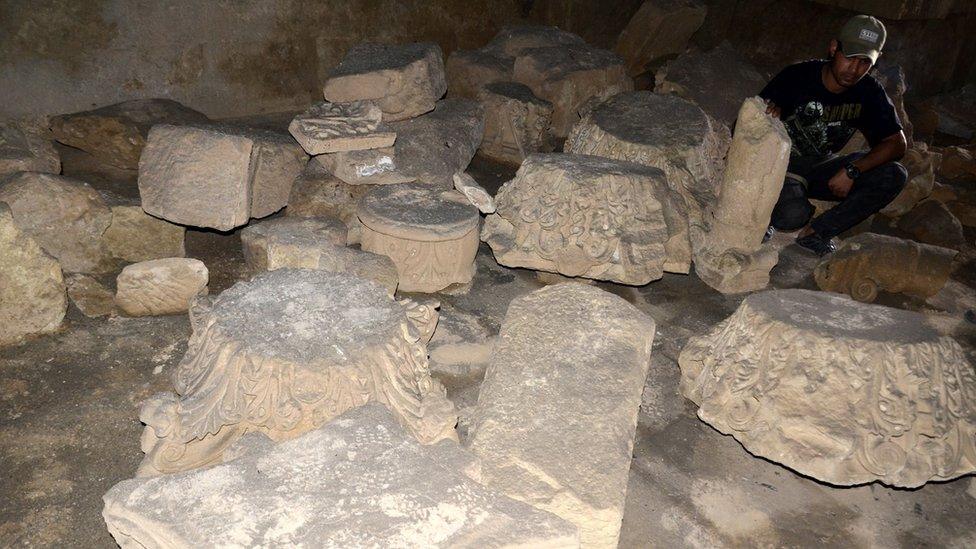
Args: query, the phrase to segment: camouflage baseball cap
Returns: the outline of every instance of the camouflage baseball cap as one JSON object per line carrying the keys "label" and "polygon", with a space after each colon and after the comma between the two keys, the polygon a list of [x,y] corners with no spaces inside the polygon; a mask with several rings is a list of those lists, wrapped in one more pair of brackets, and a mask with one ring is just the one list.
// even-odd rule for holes
{"label": "camouflage baseball cap", "polygon": [[868,15],[858,15],[851,18],[842,28],[837,38],[841,43],[843,54],[849,57],[864,57],[870,59],[872,63],[876,63],[886,40],[886,29],[882,22],[876,18]]}

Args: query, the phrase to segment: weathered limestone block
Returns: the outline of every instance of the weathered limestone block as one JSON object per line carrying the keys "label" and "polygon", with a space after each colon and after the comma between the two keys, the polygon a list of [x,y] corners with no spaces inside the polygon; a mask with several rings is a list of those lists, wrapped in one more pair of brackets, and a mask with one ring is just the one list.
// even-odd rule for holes
{"label": "weathered limestone block", "polygon": [[914,147],[907,150],[904,156],[900,161],[908,172],[908,180],[904,188],[894,200],[881,210],[881,213],[890,217],[899,217],[910,211],[913,207],[926,198],[932,193],[935,184],[934,165],[939,155],[929,152],[925,143],[918,142]]}
{"label": "weathered limestone block", "polygon": [[267,271],[283,268],[297,268],[323,270],[330,272],[347,274],[376,282],[385,288],[391,297],[395,294],[399,280],[395,264],[389,257],[339,245],[306,233],[286,233],[269,235],[266,245]]}
{"label": "weathered limestone block", "polygon": [[913,239],[923,243],[959,250],[966,242],[961,223],[944,204],[936,200],[925,200],[916,205],[911,211],[899,219],[897,227],[910,235]]}
{"label": "weathered limestone block", "polygon": [[880,291],[908,294],[924,298],[933,296],[943,288],[953,269],[953,260],[958,252],[951,249],[919,243],[890,236],[871,233],[863,233],[845,240],[837,251],[820,261],[814,271],[814,277],[821,290],[848,294],[856,300],[868,303],[874,301]]}
{"label": "weathered limestone block", "polygon": [[479,243],[478,232],[480,217],[477,209],[470,205],[464,196],[454,191],[441,191],[426,185],[407,184],[377,187],[361,199],[358,216],[363,225],[361,246],[363,250],[388,256],[398,268],[400,290],[410,292],[436,292],[455,284],[465,284],[471,281],[475,271],[474,261]]}
{"label": "weathered limestone block", "polygon": [[976,160],[969,149],[961,147],[946,147],[943,152],[941,161],[938,173],[942,178],[950,180],[963,180],[976,181]]}
{"label": "weathered limestone block", "polygon": [[344,223],[337,219],[330,217],[279,217],[252,224],[241,231],[241,239],[245,264],[249,273],[254,274],[268,270],[268,245],[270,237],[284,235],[306,236],[314,240],[331,243],[340,246],[345,246],[347,229]]}
{"label": "weathered limestone block", "polygon": [[289,126],[289,132],[309,155],[389,147],[395,142],[396,134],[382,123],[383,110],[370,101],[354,101],[347,103],[317,103],[293,119]]}
{"label": "weathered limestone block", "polygon": [[476,376],[483,375],[491,357],[491,345],[488,332],[474,315],[449,305],[442,304],[439,313],[439,320],[428,347],[430,355],[430,369],[433,374],[454,377]]}
{"label": "weathered limestone block", "polygon": [[257,432],[247,437],[263,438],[242,443],[239,458],[210,468],[154,478],[139,478],[119,482],[104,497],[103,515],[109,530],[123,548],[150,547],[194,548],[199,547],[570,547],[579,545],[575,527],[550,514],[492,492],[461,473],[459,467],[472,461],[468,453],[450,441],[426,447],[416,443],[381,405],[370,404],[347,411],[332,422],[291,441],[273,444]]}
{"label": "weathered limestone block", "polygon": [[715,199],[730,141],[728,129],[716,124],[697,106],[679,97],[655,94],[646,90],[617,95],[594,107],[572,130],[565,145],[566,153],[590,154],[657,167],[665,172],[669,186],[679,192],[685,200],[690,221],[700,220],[704,209]]}
{"label": "weathered limestone block", "polygon": [[49,133],[37,124],[27,122],[7,121],[0,124],[0,177],[13,173],[21,171],[43,172],[57,174],[61,171],[60,157],[52,142]]}
{"label": "weathered limestone block", "polygon": [[236,284],[213,300],[198,300],[190,312],[193,331],[187,352],[174,374],[175,394],[159,393],[145,403],[139,417],[147,426],[141,439],[146,454],[137,475],[144,476],[181,471],[218,462],[224,450],[248,431],[260,431],[277,441],[291,439],[323,425],[349,409],[374,401],[386,405],[413,436],[425,444],[457,438],[454,428],[457,417],[443,387],[429,377],[426,346],[438,318],[434,307],[394,301],[379,284],[349,275],[302,269],[277,269]]}
{"label": "weathered limestone block", "polygon": [[348,228],[347,245],[360,242],[361,226],[357,217],[358,202],[371,188],[367,185],[351,185],[334,176],[323,168],[321,164],[314,159],[307,164],[304,172],[294,181],[285,216],[308,217],[334,217],[343,221]]}
{"label": "weathered limestone block", "polygon": [[511,301],[481,388],[469,439],[471,450],[481,458],[483,483],[487,486],[579,525],[581,547],[617,548],[642,389],[647,374],[655,328],[654,321],[621,298],[591,286],[571,283],[549,286]]}
{"label": "weathered limestone block", "polygon": [[586,42],[578,35],[562,30],[554,26],[530,25],[512,25],[504,27],[487,45],[484,49],[509,58],[516,57],[523,54],[526,49],[546,47],[583,47],[587,46]]}
{"label": "weathered limestone block", "polygon": [[34,239],[46,252],[56,258],[65,272],[100,273],[113,271],[115,263],[101,237],[111,223],[111,212],[100,195],[85,182],[57,175],[31,172],[18,172],[0,180],[0,202],[7,202],[19,228]]}
{"label": "weathered limestone block", "polygon": [[919,313],[860,303],[835,294],[802,290],[781,290],[752,294],[744,300],[737,311],[705,336],[692,338],[679,356],[682,394],[699,405],[698,417],[723,433],[733,435],[750,453],[782,464],[803,474],[836,485],[853,485],[879,481],[890,486],[917,487],[931,480],[947,480],[976,471],[973,431],[976,426],[976,375],[962,348],[952,339],[936,333]]}
{"label": "weathered limestone block", "polygon": [[645,0],[621,33],[616,44],[615,51],[626,60],[629,75],[634,77],[646,71],[648,66],[670,55],[683,53],[691,37],[704,22],[707,11],[706,6],[699,0]]}
{"label": "weathered limestone block", "polygon": [[[316,163],[324,170],[332,174],[345,183],[351,185],[383,185],[404,183],[414,181],[415,177],[404,174],[400,168],[394,147],[338,152],[320,155],[313,158],[311,163]],[[399,140],[402,141],[402,135]]]}
{"label": "weathered limestone block", "polygon": [[114,294],[97,280],[90,276],[86,275],[75,274],[70,276],[66,281],[67,285],[67,294],[70,300],[86,317],[93,318],[116,315],[117,311]]}
{"label": "weathered limestone block", "polygon": [[127,169],[138,169],[141,154],[151,127],[157,124],[168,124],[175,125],[208,123],[209,119],[203,114],[174,101],[166,99],[139,99],[111,105],[88,111],[62,115],[52,118],[50,126],[55,139],[60,142],[87,152],[101,161],[114,166]]}
{"label": "weathered limestone block", "polygon": [[190,258],[165,258],[136,263],[126,266],[117,277],[115,303],[127,316],[155,316],[185,313],[194,299],[199,296],[207,294],[209,277],[208,269],[202,261]]}
{"label": "weathered limestone block", "polygon": [[721,185],[716,201],[707,209],[702,225],[692,225],[691,231],[696,275],[710,286],[723,293],[738,293],[762,289],[769,284],[769,272],[778,260],[778,251],[773,243],[762,244],[762,239],[783,184],[790,158],[791,142],[784,125],[778,119],[767,114],[765,102],[759,97],[746,99],[740,110]]}
{"label": "weathered limestone block", "polygon": [[67,302],[62,272],[59,263],[42,249],[29,234],[19,228],[9,207],[0,201],[0,275],[0,346],[18,343],[28,336],[54,332],[59,328],[66,312]]}
{"label": "weathered limestone block", "polygon": [[482,213],[487,214],[494,213],[496,210],[493,197],[469,175],[463,172],[458,172],[453,176],[454,188],[465,196],[469,202],[477,208]]}
{"label": "weathered limestone block", "polygon": [[446,73],[448,88],[448,98],[461,97],[471,99],[477,99],[479,92],[485,85],[495,82],[511,81],[513,75],[514,59],[485,49],[477,50],[455,50],[448,57],[446,65]]}
{"label": "weathered limestone block", "polygon": [[402,120],[418,116],[432,110],[436,101],[445,94],[447,87],[444,71],[443,54],[439,46],[431,43],[389,44],[361,43],[352,47],[340,63],[330,74],[324,86],[324,96],[328,101],[340,103],[361,100],[371,100],[379,106],[386,121]]}
{"label": "weathered limestone block", "polygon": [[606,98],[622,92],[633,90],[633,80],[627,75],[624,61],[613,52],[587,46],[558,46],[526,49],[516,58],[513,75],[515,80],[529,87],[535,95],[553,104],[551,130],[554,136],[561,138],[566,137],[572,127],[579,119],[579,109],[592,98]]}
{"label": "weathered limestone block", "polygon": [[497,261],[503,265],[555,272],[568,276],[608,280],[625,284],[642,285],[662,277],[664,271],[688,273],[691,257],[687,219],[680,195],[670,190],[661,171],[652,167],[594,156],[565,154],[533,154],[525,160],[513,180],[505,183],[496,195],[497,212],[487,217],[481,238],[491,247]]}
{"label": "weathered limestone block", "polygon": [[402,173],[421,182],[449,189],[453,186],[453,174],[466,169],[482,141],[485,125],[485,115],[480,103],[467,99],[445,99],[437,103],[433,111],[423,116],[393,124],[398,136],[394,147],[396,162]]}
{"label": "weathered limestone block", "polygon": [[111,205],[112,220],[102,237],[112,257],[128,262],[138,262],[171,257],[185,257],[185,228],[148,215],[140,206]]}
{"label": "weathered limestone block", "polygon": [[484,86],[479,93],[478,99],[485,111],[485,124],[484,137],[479,150],[486,156],[499,161],[520,164],[529,153],[544,151],[548,147],[553,109],[552,104],[535,96],[527,86],[513,82],[496,82]]}
{"label": "weathered limestone block", "polygon": [[157,125],[152,128],[140,161],[138,182],[143,208],[148,214],[181,224],[227,230],[246,224],[249,218],[267,216],[285,206],[294,180],[304,168],[307,158],[300,146],[289,136],[261,130],[227,126],[187,126]]}

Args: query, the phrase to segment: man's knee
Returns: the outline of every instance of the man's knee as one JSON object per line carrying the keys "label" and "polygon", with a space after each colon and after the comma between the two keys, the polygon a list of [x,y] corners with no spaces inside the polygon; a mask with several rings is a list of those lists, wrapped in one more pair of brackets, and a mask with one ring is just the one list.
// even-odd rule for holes
{"label": "man's knee", "polygon": [[893,198],[899,194],[908,182],[908,171],[900,162],[890,162],[875,168],[878,172],[874,183],[878,188],[883,190]]}
{"label": "man's knee", "polygon": [[786,231],[791,231],[799,229],[805,226],[811,219],[815,210],[814,206],[803,197],[788,199],[779,201],[773,210],[771,223],[776,229]]}

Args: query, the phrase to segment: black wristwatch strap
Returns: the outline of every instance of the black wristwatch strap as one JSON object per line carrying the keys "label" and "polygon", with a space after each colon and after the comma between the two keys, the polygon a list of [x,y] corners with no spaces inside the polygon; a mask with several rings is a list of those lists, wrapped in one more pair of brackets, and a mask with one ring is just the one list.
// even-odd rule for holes
{"label": "black wristwatch strap", "polygon": [[860,170],[852,163],[850,163],[845,166],[845,170],[848,177],[852,180],[856,180],[861,174]]}

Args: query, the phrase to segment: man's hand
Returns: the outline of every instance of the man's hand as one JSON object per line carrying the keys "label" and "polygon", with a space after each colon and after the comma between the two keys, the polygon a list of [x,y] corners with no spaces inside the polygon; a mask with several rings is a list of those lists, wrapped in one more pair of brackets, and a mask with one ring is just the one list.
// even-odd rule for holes
{"label": "man's hand", "polygon": [[779,118],[781,117],[781,109],[771,101],[767,101],[766,104],[767,104],[766,113],[774,117]]}
{"label": "man's hand", "polygon": [[832,193],[839,198],[846,198],[853,185],[854,181],[848,177],[846,170],[842,168],[828,181],[828,186]]}

